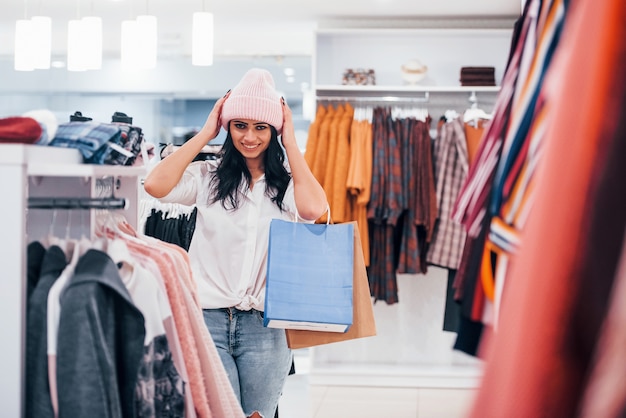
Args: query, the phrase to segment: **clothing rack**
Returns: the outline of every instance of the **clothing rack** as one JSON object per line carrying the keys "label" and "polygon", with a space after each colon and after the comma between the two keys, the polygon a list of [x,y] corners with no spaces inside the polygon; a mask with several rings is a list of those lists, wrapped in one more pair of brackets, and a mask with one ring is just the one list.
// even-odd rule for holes
{"label": "clothing rack", "polygon": [[425,103],[429,101],[430,97],[429,92],[424,92],[423,97],[411,97],[389,96],[329,96],[319,95],[315,98],[320,101],[339,101],[362,102],[378,103],[379,102],[408,103]]}
{"label": "clothing rack", "polygon": [[75,198],[53,197],[30,197],[28,200],[28,208],[31,209],[126,209],[128,206],[128,202],[126,198],[105,197],[103,198]]}

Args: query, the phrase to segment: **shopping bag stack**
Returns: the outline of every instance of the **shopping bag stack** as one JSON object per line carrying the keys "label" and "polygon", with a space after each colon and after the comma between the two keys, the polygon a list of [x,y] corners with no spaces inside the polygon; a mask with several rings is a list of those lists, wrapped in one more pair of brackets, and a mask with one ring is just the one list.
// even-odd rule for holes
{"label": "shopping bag stack", "polygon": [[309,224],[273,219],[270,225],[270,234],[267,267],[264,325],[268,327],[295,330],[306,330],[342,333],[347,332],[353,322],[354,227],[354,223],[338,224]]}

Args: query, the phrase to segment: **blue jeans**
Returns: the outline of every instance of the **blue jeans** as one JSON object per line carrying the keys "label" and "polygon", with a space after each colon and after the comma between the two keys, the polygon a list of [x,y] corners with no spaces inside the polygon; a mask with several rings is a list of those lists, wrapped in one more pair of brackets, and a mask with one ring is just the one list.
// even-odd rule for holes
{"label": "blue jeans", "polygon": [[203,310],[204,321],[211,335],[236,395],[240,402],[246,416],[250,416],[254,411],[258,411],[264,418],[273,418],[275,414],[285,381],[291,366],[292,354],[287,345],[284,329],[264,328],[262,313],[256,310],[242,311],[235,308],[224,308]]}

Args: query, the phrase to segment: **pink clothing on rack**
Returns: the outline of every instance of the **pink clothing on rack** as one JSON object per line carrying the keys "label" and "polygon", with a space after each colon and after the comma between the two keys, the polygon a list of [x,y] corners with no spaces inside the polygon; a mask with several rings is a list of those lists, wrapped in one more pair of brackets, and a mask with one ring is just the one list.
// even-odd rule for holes
{"label": "pink clothing on rack", "polygon": [[200,307],[200,304],[198,295],[197,284],[192,274],[189,256],[187,252],[184,249],[177,245],[163,241],[157,239],[149,236],[143,235],[139,238],[149,244],[160,245],[175,252],[180,257],[176,257],[177,264],[176,269],[182,273],[179,277],[183,280],[183,283],[190,292],[196,306]]}
{"label": "pink clothing on rack", "polygon": [[184,262],[182,267],[190,273],[178,276],[182,279],[181,293],[184,299],[182,305],[187,308],[192,332],[197,345],[202,374],[205,379],[205,386],[212,414],[217,418],[232,418],[244,415],[239,402],[235,395],[214,343],[204,321],[201,308],[197,298],[197,289],[189,268],[187,253],[179,246],[161,241],[151,237],[141,237],[152,245],[171,249],[176,254],[181,256]]}
{"label": "pink clothing on rack", "polygon": [[191,392],[195,409],[199,418],[213,418],[206,394],[207,393],[202,374],[199,359],[197,343],[194,339],[187,310],[184,306],[185,302],[182,293],[181,284],[178,278],[171,252],[159,246],[148,247],[148,245],[139,243],[135,240],[125,239],[132,255],[139,254],[152,259],[156,262],[164,282],[168,299],[171,305],[175,325],[178,332],[189,379],[189,388]]}
{"label": "pink clothing on rack", "polygon": [[[189,387],[189,376],[185,363],[179,335],[172,316],[170,316],[164,322],[164,326],[168,342],[172,356],[172,360],[180,376],[185,383],[187,388]],[[162,288],[162,291],[167,294],[163,278],[161,272],[156,263],[153,259],[147,257],[142,254],[135,254],[134,257],[140,264],[154,275]],[[185,418],[197,418],[196,410],[193,406],[194,404],[191,392],[188,388],[185,392]]]}
{"label": "pink clothing on rack", "polygon": [[239,401],[235,395],[231,384],[211,336],[204,321],[201,309],[193,305],[193,301],[190,293],[183,288],[183,295],[186,300],[184,304],[188,309],[191,322],[191,328],[199,348],[198,353],[200,361],[202,373],[205,379],[205,385],[212,413],[215,418],[228,418],[245,417]]}
{"label": "pink clothing on rack", "polygon": [[133,237],[134,231],[126,224],[128,236],[124,236],[130,250],[134,255],[154,260],[161,272],[174,316],[175,325],[178,330],[184,357],[187,368],[193,401],[198,417],[232,418],[245,417],[242,408],[233,390],[213,341],[206,327],[198,300],[197,291],[191,272],[188,255],[181,247],[146,236]]}

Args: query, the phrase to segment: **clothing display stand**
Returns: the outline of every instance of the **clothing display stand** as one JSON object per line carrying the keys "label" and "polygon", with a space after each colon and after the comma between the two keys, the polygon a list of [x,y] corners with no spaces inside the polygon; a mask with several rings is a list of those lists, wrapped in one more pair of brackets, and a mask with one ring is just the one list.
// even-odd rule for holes
{"label": "clothing display stand", "polygon": [[[11,144],[1,144],[0,149],[0,190],[3,200],[0,210],[0,214],[5,224],[3,229],[2,264],[5,271],[0,280],[0,319],[4,342],[3,356],[0,360],[0,390],[2,394],[3,416],[24,417],[25,393],[26,278],[26,249],[29,242],[45,237],[50,233],[74,238],[93,235],[95,224],[95,210],[127,208],[123,213],[128,223],[135,227],[138,222],[138,202],[139,178],[145,174],[144,167],[100,166],[82,164],[82,158],[78,150],[33,145]],[[112,186],[103,187],[104,182]]]}
{"label": "clothing display stand", "polygon": [[[311,399],[316,405],[319,416],[333,416],[333,401],[349,404],[354,413],[366,416],[379,416],[385,413],[382,408],[393,407],[395,413],[404,416],[433,416],[436,405],[427,405],[425,399],[469,398],[479,384],[482,374],[482,366],[479,360],[452,349],[457,334],[443,330],[447,288],[448,270],[429,265],[427,274],[397,274],[399,302],[391,305],[379,300],[374,306],[377,333],[374,337],[311,348],[310,385]],[[484,27],[466,28],[322,28],[317,31],[313,63],[313,96],[317,104],[332,105],[344,101],[357,105],[380,106],[412,106],[426,109],[434,121],[451,109],[460,114],[477,101],[486,109],[493,109],[500,90],[499,86],[461,86],[459,79],[462,66],[494,66],[497,80],[503,72],[510,46],[513,22],[505,22],[497,29],[485,22]],[[341,85],[341,75],[346,68],[376,68],[376,85]],[[418,84],[403,83],[400,69],[403,63],[410,58],[417,58],[429,68],[426,77]]]}

